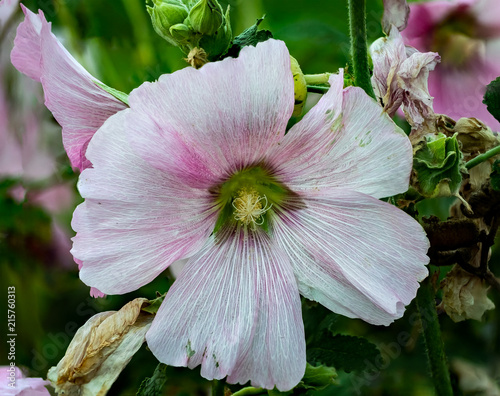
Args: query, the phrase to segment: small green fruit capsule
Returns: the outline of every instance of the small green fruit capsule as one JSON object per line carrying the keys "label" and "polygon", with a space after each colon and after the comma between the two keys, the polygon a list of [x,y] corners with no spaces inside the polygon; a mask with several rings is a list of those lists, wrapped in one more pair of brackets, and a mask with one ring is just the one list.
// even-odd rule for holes
{"label": "small green fruit capsule", "polygon": [[189,12],[189,18],[190,24],[193,30],[204,35],[214,35],[220,27],[223,21],[222,9],[217,0],[199,0]]}

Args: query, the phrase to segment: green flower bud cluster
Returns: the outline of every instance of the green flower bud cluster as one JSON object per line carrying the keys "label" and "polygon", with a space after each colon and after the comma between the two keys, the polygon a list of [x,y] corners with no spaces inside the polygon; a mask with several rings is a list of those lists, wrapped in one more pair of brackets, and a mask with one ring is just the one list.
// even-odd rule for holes
{"label": "green flower bud cluster", "polygon": [[217,0],[200,0],[196,2],[191,0],[148,0],[153,2],[153,6],[147,6],[155,31],[163,38],[171,44],[179,47],[186,55],[195,48],[202,48],[207,54],[209,60],[215,60],[226,52],[232,41],[232,33],[229,16],[229,5],[225,13]]}

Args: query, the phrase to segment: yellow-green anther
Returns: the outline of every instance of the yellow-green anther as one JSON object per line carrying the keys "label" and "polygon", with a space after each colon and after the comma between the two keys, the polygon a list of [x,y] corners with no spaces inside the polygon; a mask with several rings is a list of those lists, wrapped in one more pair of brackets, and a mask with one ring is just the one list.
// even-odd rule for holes
{"label": "yellow-green anther", "polygon": [[189,12],[186,6],[181,2],[173,0],[154,0],[154,7],[147,6],[148,13],[150,14],[153,26],[155,30],[159,35],[170,43],[177,46],[179,44],[171,34],[170,29],[173,26],[182,23],[188,15]]}
{"label": "yellow-green anther", "polygon": [[221,7],[217,0],[199,0],[189,12],[189,18],[190,24],[193,30],[204,35],[212,35],[216,33],[222,24],[223,20],[222,8]]}

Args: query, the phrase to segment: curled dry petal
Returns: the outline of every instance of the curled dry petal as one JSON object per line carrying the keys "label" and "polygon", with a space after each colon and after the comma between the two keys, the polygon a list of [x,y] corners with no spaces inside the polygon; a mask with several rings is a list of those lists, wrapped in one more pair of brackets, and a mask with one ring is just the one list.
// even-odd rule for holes
{"label": "curled dry petal", "polygon": [[407,120],[409,121],[413,128],[420,128],[427,120],[434,119],[434,113],[432,105],[432,98],[429,93],[427,83],[430,71],[434,69],[440,58],[438,54],[432,52],[422,53],[415,51],[412,55],[407,58],[401,65],[398,75],[398,86],[405,91],[403,98],[403,108],[405,112]]}
{"label": "curled dry petal", "polygon": [[370,48],[370,51],[373,63],[373,69],[372,84],[374,91],[385,111],[389,116],[393,116],[401,105],[403,100],[403,91],[398,87],[397,74],[401,65],[407,58],[404,44],[395,28],[388,37],[381,38],[375,41]]}
{"label": "curled dry petal", "polygon": [[485,152],[500,144],[500,136],[492,131],[486,124],[476,118],[460,118],[456,123],[454,127],[454,132],[457,132],[457,138],[462,144],[462,153],[472,155]]}
{"label": "curled dry petal", "polygon": [[429,74],[440,60],[439,54],[433,52],[421,53],[411,47],[405,47],[402,37],[397,29],[391,29],[390,36],[376,40],[370,48],[374,66],[372,81],[374,90],[385,110],[392,117],[402,104],[407,119],[411,126],[414,134],[431,128],[435,124],[437,115],[434,113],[432,105],[433,99],[429,93],[427,83]]}
{"label": "curled dry petal", "polygon": [[145,339],[145,335],[153,320],[153,316],[140,310],[149,300],[142,298],[137,298],[127,304],[118,311],[103,312],[93,316],[78,330],[70,344],[63,359],[54,367],[49,370],[48,378],[52,383],[59,394],[84,396],[105,395],[122,370],[141,346]]}
{"label": "curled dry petal", "polygon": [[446,312],[454,322],[459,322],[468,319],[480,320],[485,312],[495,308],[494,304],[487,296],[487,288],[483,281],[477,277],[465,271],[456,265],[447,275],[443,282],[443,298],[442,305]]}
{"label": "curled dry petal", "polygon": [[385,33],[389,34],[393,25],[400,31],[404,30],[407,25],[410,12],[410,8],[406,0],[384,0],[384,12],[382,22],[382,26]]}

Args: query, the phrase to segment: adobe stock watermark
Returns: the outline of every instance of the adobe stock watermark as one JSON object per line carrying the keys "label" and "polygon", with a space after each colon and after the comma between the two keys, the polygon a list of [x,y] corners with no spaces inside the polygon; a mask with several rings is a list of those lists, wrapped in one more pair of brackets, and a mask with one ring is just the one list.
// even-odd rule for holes
{"label": "adobe stock watermark", "polygon": [[9,388],[16,388],[16,339],[17,335],[16,324],[16,291],[14,286],[9,286],[7,289],[7,342],[8,345],[7,350],[7,359],[9,362],[7,378],[7,384]]}
{"label": "adobe stock watermark", "polygon": [[[66,323],[62,331],[55,333],[48,333],[47,337],[49,341],[44,344],[41,350],[32,349],[32,356],[31,367],[41,375],[46,375],[45,371],[49,368],[55,358],[59,356],[61,351],[65,351],[71,340],[80,326],[77,322],[71,321]],[[76,309],[76,314],[81,317],[91,316],[97,313],[98,311],[95,307],[96,299],[89,297],[87,299],[79,304]]]}
{"label": "adobe stock watermark", "polygon": [[431,308],[419,312],[415,312],[410,315],[408,319],[408,324],[412,327],[420,322],[420,327],[418,333],[411,334],[407,331],[403,331],[398,334],[393,342],[385,343],[378,345],[381,354],[372,361],[365,359],[365,371],[354,374],[350,379],[353,391],[360,396],[363,387],[368,385],[379,377],[382,371],[388,368],[392,361],[400,357],[405,347],[413,346],[416,342],[419,336],[426,328],[429,322],[433,320]]}

